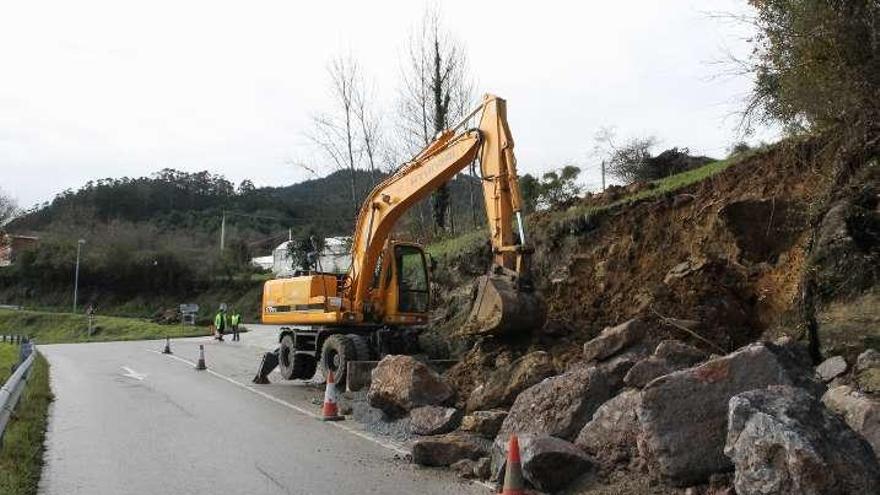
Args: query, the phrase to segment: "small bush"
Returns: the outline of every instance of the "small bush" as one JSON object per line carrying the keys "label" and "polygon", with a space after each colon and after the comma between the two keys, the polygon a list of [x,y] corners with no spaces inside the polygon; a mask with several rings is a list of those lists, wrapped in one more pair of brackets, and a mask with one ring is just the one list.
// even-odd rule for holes
{"label": "small bush", "polygon": [[755,76],[755,85],[746,111],[747,125],[752,119],[781,121],[788,129],[825,128],[840,125],[873,124],[878,114],[880,90],[880,2],[873,0],[828,1],[824,0],[750,0],[750,4],[758,11],[754,22],[759,33],[752,41],[755,49],[747,67]]}

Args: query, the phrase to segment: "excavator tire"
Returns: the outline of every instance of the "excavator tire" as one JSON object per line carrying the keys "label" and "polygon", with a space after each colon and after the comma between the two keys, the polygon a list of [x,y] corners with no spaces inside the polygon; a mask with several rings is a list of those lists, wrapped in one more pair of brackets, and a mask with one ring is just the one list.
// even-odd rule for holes
{"label": "excavator tire", "polygon": [[328,337],[324,342],[322,347],[321,358],[322,365],[325,373],[333,370],[336,386],[340,391],[345,389],[347,362],[358,360],[357,348],[354,342],[349,336],[340,334],[335,334]]}
{"label": "excavator tire", "polygon": [[371,354],[368,341],[366,337],[356,334],[348,334],[347,337],[351,340],[355,347],[356,351],[356,361],[367,361],[371,360]]}
{"label": "excavator tire", "polygon": [[314,376],[317,366],[317,360],[311,355],[299,353],[294,355],[293,368],[293,376],[297,379],[308,380]]}
{"label": "excavator tire", "polygon": [[281,340],[280,346],[278,352],[278,364],[279,372],[283,378],[288,380],[299,379],[309,379],[314,375],[317,364],[315,358],[307,354],[297,353],[294,347],[294,340],[292,335],[285,335]]}
{"label": "excavator tire", "polygon": [[283,336],[281,340],[278,355],[278,365],[279,373],[284,379],[289,380],[294,379],[294,369],[293,364],[295,355],[294,342],[293,336],[288,334]]}

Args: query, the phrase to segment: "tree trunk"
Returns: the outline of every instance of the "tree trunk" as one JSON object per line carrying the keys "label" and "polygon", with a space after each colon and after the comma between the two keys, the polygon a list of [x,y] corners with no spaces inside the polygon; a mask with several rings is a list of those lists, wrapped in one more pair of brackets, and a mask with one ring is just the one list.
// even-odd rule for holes
{"label": "tree trunk", "polygon": [[[434,47],[432,89],[434,104],[434,134],[435,136],[445,129],[449,102],[449,96],[448,91],[444,91],[444,82],[441,75],[442,63],[439,42],[435,33]],[[442,184],[433,195],[433,214],[435,226],[438,232],[443,232],[446,228],[446,214],[449,203],[449,192],[446,184]]]}

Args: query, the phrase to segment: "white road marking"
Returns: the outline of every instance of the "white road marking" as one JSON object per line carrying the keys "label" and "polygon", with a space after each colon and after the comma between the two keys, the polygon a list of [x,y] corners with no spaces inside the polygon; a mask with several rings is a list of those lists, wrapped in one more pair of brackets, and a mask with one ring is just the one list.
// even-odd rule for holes
{"label": "white road marking", "polygon": [[[251,386],[216,372],[210,369],[207,369],[203,371],[273,402],[315,419],[321,419],[320,415],[259,390]],[[402,456],[411,456],[411,452],[402,445],[389,441],[378,438],[366,432],[360,431],[340,422],[327,422],[323,424],[341,429],[373,443],[377,444]],[[188,360],[172,354],[164,354],[153,349],[144,349],[150,352],[165,356],[187,364],[193,367],[196,367],[196,362]],[[496,487],[492,484],[481,480],[470,480],[473,483],[494,491]]]}
{"label": "white road marking", "polygon": [[139,373],[130,368],[126,366],[120,367],[127,372],[122,375],[134,379],[142,381],[149,375]]}

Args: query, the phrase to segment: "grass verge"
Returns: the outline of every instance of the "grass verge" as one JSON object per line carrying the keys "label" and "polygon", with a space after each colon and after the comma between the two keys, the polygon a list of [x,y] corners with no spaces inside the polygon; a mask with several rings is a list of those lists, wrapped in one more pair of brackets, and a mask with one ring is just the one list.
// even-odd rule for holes
{"label": "grass verge", "polygon": [[740,156],[735,158],[713,162],[698,168],[677,174],[652,182],[653,187],[625,197],[606,205],[595,207],[587,206],[568,210],[578,214],[599,212],[603,210],[608,210],[622,205],[634,203],[646,199],[655,198],[665,194],[670,193],[707,179],[725,170],[733,164],[741,160]]}
{"label": "grass verge", "polygon": [[[751,153],[723,160],[710,163],[701,167],[664,178],[653,182],[654,187],[639,192],[602,206],[576,206],[564,211],[552,212],[554,216],[563,219],[583,215],[591,215],[623,205],[628,204],[655,197],[684,188],[709,178],[725,170],[731,165],[740,161]],[[482,243],[486,243],[487,235],[485,229],[479,229],[455,237],[443,239],[432,243],[426,246],[426,252],[435,257],[451,256],[471,252]]]}
{"label": "grass verge", "polygon": [[4,384],[11,374],[11,367],[17,364],[19,359],[19,346],[17,345],[6,343],[0,343],[0,384]]}
{"label": "grass verge", "polygon": [[178,325],[161,325],[141,319],[107,316],[96,316],[95,327],[92,337],[88,336],[88,318],[84,315],[21,310],[0,310],[0,333],[27,335],[37,340],[37,344],[157,339],[167,336],[176,337],[202,336],[210,333],[209,328]]}
{"label": "grass verge", "polygon": [[427,253],[435,257],[450,256],[471,251],[482,243],[486,243],[488,234],[485,229],[480,229],[471,231],[455,237],[446,238],[432,243],[424,247]]}
{"label": "grass verge", "polygon": [[48,407],[52,399],[49,382],[49,364],[42,355],[37,354],[28,383],[14,414],[7,427],[0,450],[0,493],[7,495],[29,495],[36,494],[43,463],[44,440],[47,422]]}

